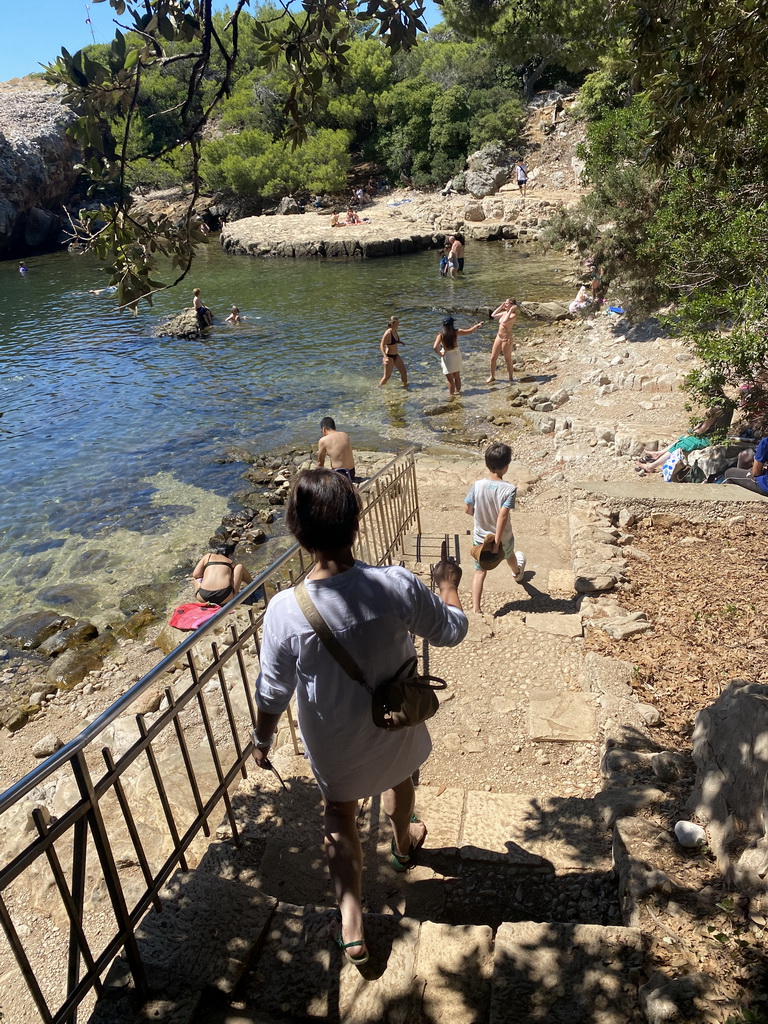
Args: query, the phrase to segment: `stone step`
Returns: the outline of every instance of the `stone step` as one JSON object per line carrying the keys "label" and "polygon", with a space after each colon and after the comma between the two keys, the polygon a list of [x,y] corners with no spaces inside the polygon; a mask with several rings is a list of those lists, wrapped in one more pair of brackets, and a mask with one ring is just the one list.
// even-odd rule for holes
{"label": "stone step", "polygon": [[624,1024],[637,1019],[637,984],[642,961],[641,935],[637,929],[532,922],[502,923],[495,936],[489,927],[447,925],[386,915],[366,915],[366,933],[372,958],[359,969],[349,964],[331,940],[332,914],[310,908],[280,904],[258,958],[236,1000],[204,999],[192,1024],[270,1024],[274,1021],[336,1021],[340,1024],[423,1024],[424,1020],[457,1024],[537,1024],[543,1020],[557,1024]]}
{"label": "stone step", "polygon": [[187,872],[177,871],[161,891],[162,913],[152,909],[137,928],[135,934],[151,997],[142,1010],[137,1008],[133,979],[126,959],[118,956],[108,971],[104,984],[104,995],[98,1002],[88,1024],[127,1024],[133,1020],[154,1019],[180,1024],[191,1021],[204,989],[212,989],[226,995],[231,994],[245,973],[255,949],[262,939],[278,904],[277,900],[253,886],[227,880],[205,871],[196,870]]}
{"label": "stone step", "polygon": [[633,928],[555,923],[516,922],[502,924],[495,936],[493,986],[489,1024],[576,1024],[627,1024],[645,1019],[638,1005],[637,986],[643,958],[641,932]]}
{"label": "stone step", "polygon": [[[391,828],[377,797],[362,807],[357,824],[364,852],[363,896],[366,913],[394,914],[442,923],[497,926],[505,920],[562,918],[597,924],[620,923],[618,886],[612,870],[610,837],[601,818],[602,807],[594,800],[490,793],[422,786],[417,791],[417,811],[430,832],[415,869],[398,875],[391,868]],[[225,841],[212,843],[200,867],[223,878],[254,886],[280,900],[298,905],[333,906],[322,842],[320,807],[314,783],[284,775],[290,788],[277,799],[253,786],[250,797],[235,804],[241,830],[241,846]]]}

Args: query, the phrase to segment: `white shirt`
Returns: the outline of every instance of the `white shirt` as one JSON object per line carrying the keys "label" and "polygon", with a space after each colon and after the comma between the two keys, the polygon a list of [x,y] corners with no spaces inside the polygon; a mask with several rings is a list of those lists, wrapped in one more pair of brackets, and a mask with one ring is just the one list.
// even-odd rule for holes
{"label": "white shirt", "polygon": [[[479,544],[487,535],[495,533],[498,514],[501,507],[514,508],[516,493],[516,485],[503,481],[495,481],[485,478],[475,482],[465,500],[465,504],[474,507],[474,541]],[[508,518],[502,537],[496,539],[503,542],[513,535],[511,523]]]}
{"label": "white shirt", "polygon": [[[260,673],[256,686],[256,704],[267,713],[283,713],[296,690],[300,731],[313,770],[325,799],[352,800],[375,795],[404,781],[426,760],[432,745],[425,723],[390,733],[373,725],[370,693],[346,674],[321,641],[300,610],[293,592],[288,590],[271,599],[264,620]],[[357,561],[352,569],[327,579],[307,582],[308,593],[333,633],[361,668],[371,688],[392,677],[415,652],[410,631],[437,646],[455,646],[463,640],[469,626],[463,611],[447,606],[409,571],[399,567],[371,567]]]}

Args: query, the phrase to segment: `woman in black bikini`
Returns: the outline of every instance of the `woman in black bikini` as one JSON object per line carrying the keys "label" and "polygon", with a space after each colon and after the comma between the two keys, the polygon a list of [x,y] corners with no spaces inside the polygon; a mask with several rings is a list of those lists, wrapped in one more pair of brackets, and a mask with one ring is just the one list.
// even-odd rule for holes
{"label": "woman in black bikini", "polygon": [[193,571],[192,576],[195,587],[195,600],[204,603],[224,605],[235,596],[242,586],[251,582],[252,578],[243,565],[233,561],[230,556],[234,550],[234,544],[220,546],[202,557]]}
{"label": "woman in black bikini", "polygon": [[388,323],[388,327],[381,339],[380,346],[383,364],[383,375],[378,386],[384,386],[392,374],[394,368],[398,369],[403,385],[407,387],[407,372],[404,362],[399,354],[399,348],[400,340],[397,331],[400,320],[396,317],[391,317]]}

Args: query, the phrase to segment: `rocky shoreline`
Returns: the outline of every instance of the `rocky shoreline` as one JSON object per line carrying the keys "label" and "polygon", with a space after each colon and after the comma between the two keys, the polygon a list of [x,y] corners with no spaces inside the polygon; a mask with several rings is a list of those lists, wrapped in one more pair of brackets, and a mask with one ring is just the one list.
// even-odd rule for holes
{"label": "rocky shoreline", "polygon": [[472,241],[500,241],[523,243],[539,241],[542,227],[565,197],[553,195],[546,198],[530,195],[523,201],[516,189],[507,185],[497,194],[479,200],[466,196],[441,197],[440,193],[428,194],[402,189],[377,198],[360,211],[364,223],[330,227],[331,214],[328,209],[301,214],[248,217],[223,225],[219,242],[228,253],[266,258],[377,258],[443,247],[448,235],[459,232]]}

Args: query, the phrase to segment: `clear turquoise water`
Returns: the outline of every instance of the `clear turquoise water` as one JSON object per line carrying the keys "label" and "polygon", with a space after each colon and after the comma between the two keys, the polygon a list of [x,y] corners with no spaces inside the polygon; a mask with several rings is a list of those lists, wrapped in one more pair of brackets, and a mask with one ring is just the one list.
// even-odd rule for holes
{"label": "clear turquoise water", "polygon": [[[135,584],[184,575],[227,509],[231,493],[243,487],[242,467],[214,462],[229,444],[245,444],[265,450],[285,442],[309,449],[317,444],[319,419],[331,414],[360,448],[402,450],[413,442],[427,446],[443,439],[436,418],[423,416],[423,409],[444,399],[445,385],[431,347],[446,307],[493,305],[509,294],[531,300],[570,297],[560,260],[535,255],[531,248],[469,243],[465,276],[454,282],[439,277],[435,251],[363,262],[262,260],[226,255],[215,240],[202,251],[186,281],[135,316],[113,313],[111,297],[87,295],[87,289],[103,286],[105,279],[91,258],[67,253],[29,259],[30,274],[19,276],[15,261],[0,264],[0,485],[5,499],[0,505],[0,622],[30,607],[60,607],[103,623],[115,618],[120,595]],[[192,286],[198,286],[220,323],[204,342],[152,337],[157,322],[190,303]],[[490,325],[465,340],[465,392],[458,415],[475,416],[488,391],[483,386],[493,329]],[[392,314],[400,315],[403,350],[412,384],[405,392],[396,376],[381,390],[379,340]],[[248,321],[235,327],[222,323],[233,302]],[[459,327],[471,324],[476,317],[456,315]]]}

